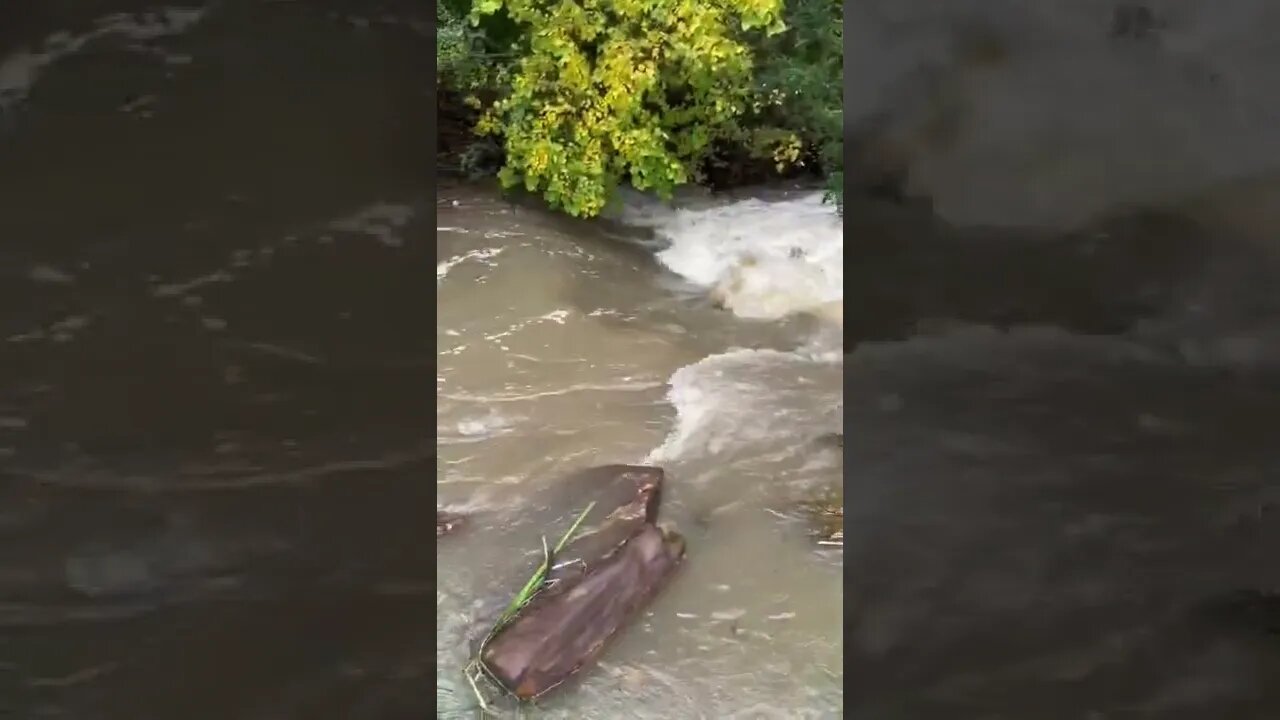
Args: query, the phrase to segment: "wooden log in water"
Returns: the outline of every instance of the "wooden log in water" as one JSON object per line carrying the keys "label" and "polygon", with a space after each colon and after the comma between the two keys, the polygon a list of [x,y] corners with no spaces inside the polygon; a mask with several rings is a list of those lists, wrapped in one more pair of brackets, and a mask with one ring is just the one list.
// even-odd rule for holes
{"label": "wooden log in water", "polygon": [[[555,557],[553,566],[547,576],[547,587],[543,590],[544,594],[555,594],[571,586],[615,552],[645,527],[656,523],[663,476],[661,469],[635,466],[611,466],[620,471],[625,482],[631,487],[631,499],[611,509],[597,505],[587,517],[589,523],[596,519],[594,525],[578,536]],[[608,514],[597,515],[601,511]]]}
{"label": "wooden log in water", "polygon": [[677,534],[657,528],[656,523],[664,473],[657,467],[615,465],[592,468],[575,476],[597,490],[609,489],[611,503],[596,506],[587,516],[592,527],[557,553],[542,590],[507,624],[499,629],[482,648],[480,660],[489,676],[518,698],[529,700],[549,692],[594,660],[603,648],[657,594],[677,568],[684,556],[684,540]]}
{"label": "wooden log in water", "polygon": [[536,494],[520,507],[519,512],[524,519],[538,523],[544,528],[553,523],[557,524],[574,519],[588,502],[595,502],[594,508],[586,520],[586,526],[596,525],[616,510],[634,503],[639,494],[650,493],[654,499],[652,507],[655,514],[664,472],[662,468],[653,466],[612,464],[581,469],[558,479]]}
{"label": "wooden log in water", "polygon": [[521,700],[537,698],[556,688],[598,657],[608,641],[624,628],[670,579],[684,557],[684,540],[677,534],[646,523],[636,533],[574,582],[567,579],[550,592],[540,593],[486,644],[480,657],[488,675]]}

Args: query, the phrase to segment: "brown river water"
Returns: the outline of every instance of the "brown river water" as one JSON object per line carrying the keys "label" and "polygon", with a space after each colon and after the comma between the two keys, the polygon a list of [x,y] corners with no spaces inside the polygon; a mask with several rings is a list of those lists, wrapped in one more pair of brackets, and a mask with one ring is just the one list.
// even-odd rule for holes
{"label": "brown river water", "polygon": [[0,671],[0,717],[8,719],[426,718],[432,710],[432,469],[430,287],[426,269],[431,237],[431,141],[421,120],[432,112],[422,72],[432,47],[418,3],[219,3],[164,9],[125,2],[6,4],[0,54]]}
{"label": "brown river water", "polygon": [[[820,552],[792,512],[798,503],[840,483],[839,449],[824,439],[841,429],[842,380],[839,327],[821,310],[841,293],[840,222],[812,193],[767,191],[762,198],[693,202],[678,213],[636,198],[612,222],[578,223],[506,201],[482,187],[442,188],[438,214],[437,419],[440,500],[446,508],[472,514],[474,521],[439,544],[437,698],[440,717],[467,717],[475,696],[460,672],[467,659],[467,639],[486,610],[511,598],[541,556],[539,533],[558,536],[559,530],[512,521],[530,496],[575,469],[616,462],[656,462],[669,472],[660,516],[688,538],[688,558],[678,577],[581,681],[540,704],[538,717],[824,718],[841,716],[841,554]],[[735,266],[747,273],[721,297],[728,311],[712,304],[716,278]],[[804,272],[829,278],[830,295],[814,296],[820,286],[790,282]]]}

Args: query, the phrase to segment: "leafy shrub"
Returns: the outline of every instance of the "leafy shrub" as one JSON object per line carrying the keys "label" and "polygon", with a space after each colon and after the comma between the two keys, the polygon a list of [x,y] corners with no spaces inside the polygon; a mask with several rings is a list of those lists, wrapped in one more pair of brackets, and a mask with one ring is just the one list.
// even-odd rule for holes
{"label": "leafy shrub", "polygon": [[477,127],[478,132],[503,136],[507,162],[498,175],[505,187],[521,184],[531,192],[540,192],[550,204],[578,217],[597,215],[616,186],[625,180],[640,190],[651,189],[664,196],[688,180],[715,140],[739,132],[738,120],[754,99],[752,50],[744,41],[744,32],[778,33],[785,28],[781,18],[782,0],[474,0],[470,15],[473,26],[503,14],[522,29],[515,41],[517,56],[504,96],[490,106]]}
{"label": "leafy shrub", "polygon": [[465,79],[470,73],[470,67],[474,62],[470,45],[471,35],[464,15],[458,15],[446,2],[440,2],[437,6],[437,34],[436,39],[437,85],[449,88],[459,88],[468,83]]}
{"label": "leafy shrub", "polygon": [[[788,0],[784,18],[791,27],[790,32],[766,37],[761,42],[756,55],[762,59],[755,75],[760,87],[756,104],[756,124],[765,132],[780,128],[795,133],[814,153],[827,178],[828,198],[840,207],[843,199],[843,7],[841,0]],[[779,147],[795,146],[785,135],[772,135],[776,160],[796,160],[795,152],[779,157]]]}

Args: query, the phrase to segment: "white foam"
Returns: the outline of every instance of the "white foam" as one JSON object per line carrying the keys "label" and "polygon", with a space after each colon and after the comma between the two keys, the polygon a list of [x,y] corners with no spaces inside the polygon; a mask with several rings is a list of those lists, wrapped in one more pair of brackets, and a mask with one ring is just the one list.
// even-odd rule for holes
{"label": "white foam", "polygon": [[82,50],[90,43],[104,38],[115,37],[136,41],[148,41],[184,33],[197,24],[205,15],[207,8],[162,7],[140,14],[111,14],[96,20],[91,31],[77,35],[65,32],[52,33],[37,49],[16,51],[0,61],[0,110],[24,101],[44,71],[55,63]]}
{"label": "white foam", "polygon": [[678,413],[674,427],[663,443],[644,460],[656,464],[690,456],[727,455],[743,451],[759,452],[769,443],[780,442],[791,448],[798,438],[841,429],[842,352],[840,339],[843,303],[843,222],[832,206],[823,202],[821,193],[810,193],[798,198],[772,202],[754,199],[724,204],[695,203],[678,209],[632,203],[623,212],[624,223],[651,228],[665,247],[656,255],[662,264],[692,284],[703,288],[736,316],[755,319],[780,319],[799,312],[814,313],[831,321],[803,347],[793,352],[763,349],[736,349],[709,357],[679,370],[670,378],[668,399]]}
{"label": "white foam", "polygon": [[500,247],[493,247],[474,250],[455,256],[437,264],[437,283],[443,281],[454,267],[464,262],[471,261],[477,261],[486,262],[501,253],[506,248]]}
{"label": "white foam", "polygon": [[401,247],[405,243],[400,233],[415,215],[414,209],[408,205],[379,202],[364,208],[349,216],[331,222],[328,227],[334,231],[357,234],[364,234],[372,236],[388,247]]}
{"label": "white foam", "polygon": [[751,199],[707,208],[630,210],[624,218],[629,224],[650,226],[667,245],[657,256],[666,267],[692,283],[708,290],[722,305],[742,318],[777,319],[798,312],[816,312],[840,321],[843,298],[843,224],[831,205],[823,203],[820,192],[794,199],[772,202]]}
{"label": "white foam", "polygon": [[450,445],[479,442],[510,433],[518,420],[491,411],[486,414],[468,417],[456,422],[452,433],[442,432],[442,428],[437,428],[438,444]]}
{"label": "white foam", "polygon": [[[931,197],[934,210],[952,223],[1073,226],[1115,206],[1162,201],[1198,193],[1226,182],[1280,171],[1280,94],[1275,92],[1274,71],[1280,56],[1273,29],[1280,26],[1280,4],[1264,0],[1151,0],[1142,4],[1154,21],[1139,37],[1117,37],[1112,24],[1122,5],[1111,0],[951,0],[902,0],[850,4],[847,68],[844,119],[848,128],[873,121],[895,137],[889,155],[906,154],[910,190]],[[996,52],[983,55],[963,51],[982,44]]]}
{"label": "white foam", "polygon": [[668,398],[678,413],[675,426],[663,443],[646,457],[645,463],[661,463],[692,455],[721,455],[773,441],[791,442],[797,436],[816,436],[841,429],[841,411],[842,361],[818,354],[760,349],[733,349],[682,368],[671,377]]}

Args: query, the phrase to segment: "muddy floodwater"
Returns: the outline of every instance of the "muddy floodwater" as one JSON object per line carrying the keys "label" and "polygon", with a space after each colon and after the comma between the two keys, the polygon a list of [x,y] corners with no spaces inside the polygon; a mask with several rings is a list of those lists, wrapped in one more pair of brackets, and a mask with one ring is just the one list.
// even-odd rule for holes
{"label": "muddy floodwater", "polygon": [[1266,718],[1280,715],[1280,564],[1280,453],[1274,441],[1280,422],[1280,328],[1275,291],[1280,273],[1269,251],[1168,208],[1162,212],[1122,213],[1072,234],[956,230],[900,207],[848,211],[850,235],[867,239],[851,258],[847,326],[853,348],[846,358],[846,664],[846,707],[855,717]]}
{"label": "muddy floodwater", "polygon": [[232,1],[172,8],[127,2],[23,3],[5,6],[0,54],[0,717],[141,720],[148,718],[383,718],[429,716],[433,661],[431,492],[432,438],[429,248],[431,244],[427,81],[422,75],[432,44],[418,3],[264,3]]}
{"label": "muddy floodwater", "polygon": [[476,700],[462,673],[475,624],[517,590],[541,556],[539,533],[557,537],[565,528],[520,521],[533,511],[530,499],[576,469],[608,463],[654,462],[667,470],[660,519],[675,526],[688,540],[688,559],[669,587],[582,678],[540,704],[541,716],[571,718],[839,718],[842,699],[840,554],[819,549],[795,507],[840,482],[840,450],[829,438],[841,428],[842,384],[839,328],[828,315],[842,293],[839,219],[812,192],[766,192],[763,198],[703,200],[675,210],[635,197],[609,221],[577,223],[502,198],[484,186],[442,188],[437,220],[439,497],[446,509],[470,514],[473,521],[439,542],[437,700],[440,717],[467,717]]}

